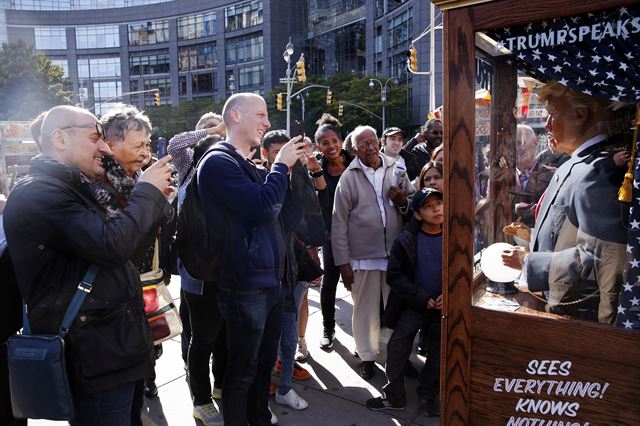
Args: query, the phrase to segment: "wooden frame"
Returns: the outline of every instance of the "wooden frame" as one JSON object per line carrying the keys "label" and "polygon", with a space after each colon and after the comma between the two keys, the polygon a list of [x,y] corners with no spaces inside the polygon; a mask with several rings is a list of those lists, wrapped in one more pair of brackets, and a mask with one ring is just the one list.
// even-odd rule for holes
{"label": "wooden frame", "polygon": [[[636,331],[627,331],[600,324],[569,320],[560,320],[492,311],[472,306],[473,276],[474,186],[474,122],[475,62],[476,52],[474,36],[476,31],[515,26],[542,20],[569,16],[635,4],[633,0],[546,0],[534,2],[527,0],[502,0],[487,2],[433,0],[437,6],[443,6],[444,88],[444,140],[445,176],[444,191],[445,219],[443,261],[443,288],[444,292],[441,389],[441,424],[446,426],[476,424],[482,425],[507,424],[495,420],[513,414],[513,406],[503,407],[495,406],[496,399],[487,397],[491,389],[478,372],[483,371],[484,376],[510,373],[504,361],[525,360],[529,353],[548,354],[552,358],[568,357],[589,360],[578,374],[582,378],[592,375],[618,381],[620,387],[629,391],[631,407],[610,404],[610,413],[582,410],[594,424],[640,424],[640,371],[637,366],[640,355],[640,340]],[[496,122],[498,128],[508,128],[510,119],[505,115]],[[609,423],[612,413],[617,413],[617,422]]]}

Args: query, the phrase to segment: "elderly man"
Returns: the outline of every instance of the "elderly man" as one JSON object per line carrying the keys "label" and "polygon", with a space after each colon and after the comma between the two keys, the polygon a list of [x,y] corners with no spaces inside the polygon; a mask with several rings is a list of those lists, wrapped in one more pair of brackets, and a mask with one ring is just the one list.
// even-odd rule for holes
{"label": "elderly man", "polygon": [[442,144],[443,134],[443,125],[441,119],[431,119],[426,122],[421,133],[417,134],[404,145],[400,154],[405,160],[409,177],[412,181],[419,175],[423,167],[431,158],[431,154],[435,148]]}
{"label": "elderly man", "polygon": [[196,176],[202,208],[211,231],[219,234],[222,239],[218,303],[222,317],[226,320],[228,355],[228,366],[222,390],[224,425],[269,425],[272,419],[267,406],[271,371],[276,360],[278,343],[282,326],[282,314],[283,302],[281,286],[285,272],[285,245],[284,226],[290,221],[283,217],[289,213],[285,199],[289,185],[289,171],[304,153],[304,144],[299,136],[284,145],[277,154],[268,174],[262,169],[257,169],[249,157],[252,150],[259,147],[264,134],[270,126],[266,103],[259,95],[243,93],[231,96],[224,105],[223,114],[228,140],[217,144],[201,162]]}
{"label": "elderly man", "polygon": [[617,200],[618,189],[623,179],[624,169],[614,166],[612,155],[606,149],[612,144],[608,138],[610,113],[607,102],[576,92],[557,82],[551,82],[538,92],[538,98],[545,102],[549,115],[545,128],[559,150],[571,155],[570,159],[558,168],[541,202],[531,239],[530,252],[520,246],[503,252],[503,262],[512,267],[524,269],[528,286],[531,291],[548,291],[547,311],[608,323],[614,321],[618,292],[622,283],[625,262],[626,232],[622,219],[622,207]]}
{"label": "elderly man", "polygon": [[379,152],[380,146],[375,129],[369,126],[358,126],[352,133],[358,159],[352,161],[340,178],[336,190],[332,218],[331,239],[335,264],[339,266],[344,285],[351,291],[354,304],[352,327],[357,352],[362,361],[358,371],[366,381],[375,375],[374,363],[379,349],[380,307],[381,296],[385,304],[390,290],[386,282],[387,263],[393,241],[403,228],[402,214],[407,212],[408,196],[416,192],[405,174],[395,187],[392,183],[395,160]]}
{"label": "elderly man", "polygon": [[136,385],[152,372],[151,352],[153,344],[144,313],[139,275],[130,260],[143,238],[169,207],[164,194],[171,181],[170,156],[160,160],[143,174],[133,190],[127,207],[117,217],[110,217],[94,198],[89,185],[104,173],[102,159],[109,149],[103,138],[103,131],[95,116],[83,109],[67,106],[57,106],[49,111],[42,125],[42,155],[33,159],[28,177],[17,184],[9,197],[4,213],[4,225],[21,294],[27,305],[30,324],[34,333],[55,334],[60,326],[63,315],[80,281],[91,264],[98,265],[98,271],[90,296],[86,299],[67,337],[66,347],[75,406],[75,416],[71,425],[131,424],[131,406]]}

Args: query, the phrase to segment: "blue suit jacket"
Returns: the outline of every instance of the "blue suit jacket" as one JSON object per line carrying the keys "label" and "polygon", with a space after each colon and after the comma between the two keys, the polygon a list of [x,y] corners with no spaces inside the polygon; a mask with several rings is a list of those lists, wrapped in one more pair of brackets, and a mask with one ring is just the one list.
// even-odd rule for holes
{"label": "blue suit jacket", "polygon": [[600,300],[598,308],[598,319],[602,322],[611,322],[614,317],[614,311],[625,265],[626,230],[622,221],[626,214],[626,207],[617,201],[617,195],[625,170],[613,164],[612,155],[604,149],[610,144],[605,140],[574,155],[556,171],[544,196],[532,235],[530,255],[527,259],[526,272],[529,289],[533,291],[549,290],[548,310],[558,313],[570,313],[573,306],[565,303],[581,299],[580,289],[584,287],[587,281],[595,281],[600,291]]}

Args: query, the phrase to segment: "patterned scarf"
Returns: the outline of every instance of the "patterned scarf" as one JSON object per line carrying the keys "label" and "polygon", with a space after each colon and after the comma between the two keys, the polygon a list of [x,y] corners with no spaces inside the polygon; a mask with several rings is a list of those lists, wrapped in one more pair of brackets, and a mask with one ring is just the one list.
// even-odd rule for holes
{"label": "patterned scarf", "polygon": [[105,177],[99,182],[90,180],[89,185],[95,198],[98,202],[107,212],[107,216],[111,218],[118,215],[120,211],[126,207],[128,200],[139,177],[140,173],[138,172],[131,177],[128,176],[121,165],[114,160],[112,156],[104,156],[102,162],[103,167],[105,170]]}

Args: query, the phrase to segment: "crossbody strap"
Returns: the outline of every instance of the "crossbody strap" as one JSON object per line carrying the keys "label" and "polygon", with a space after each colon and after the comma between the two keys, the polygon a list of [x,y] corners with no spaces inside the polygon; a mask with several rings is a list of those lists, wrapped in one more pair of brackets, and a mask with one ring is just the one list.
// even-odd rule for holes
{"label": "crossbody strap", "polygon": [[[65,313],[60,330],[59,335],[64,338],[68,332],[84,301],[87,295],[92,289],[95,278],[98,270],[98,265],[92,264],[87,271],[79,284],[70,304]],[[30,335],[31,333],[30,325],[28,320],[26,303],[23,302],[23,334]]]}
{"label": "crossbody strap", "polygon": [[92,289],[95,278],[98,270],[98,265],[92,264],[85,274],[82,280],[78,285],[77,289],[66,312],[61,325],[59,335],[64,338],[69,330],[85,299]]}

